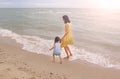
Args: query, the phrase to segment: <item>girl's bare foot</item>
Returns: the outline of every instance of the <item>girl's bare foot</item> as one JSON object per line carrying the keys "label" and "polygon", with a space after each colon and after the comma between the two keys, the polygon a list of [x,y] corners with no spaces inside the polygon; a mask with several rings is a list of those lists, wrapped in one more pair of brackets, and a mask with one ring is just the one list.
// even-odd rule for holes
{"label": "girl's bare foot", "polygon": [[62,64],[62,61],[59,63]]}
{"label": "girl's bare foot", "polygon": [[55,61],[51,61],[54,63],[55,63]]}

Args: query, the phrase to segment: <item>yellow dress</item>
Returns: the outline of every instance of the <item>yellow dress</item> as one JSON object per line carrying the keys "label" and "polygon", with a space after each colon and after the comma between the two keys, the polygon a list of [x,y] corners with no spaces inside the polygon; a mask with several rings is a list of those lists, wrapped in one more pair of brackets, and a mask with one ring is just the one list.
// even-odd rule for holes
{"label": "yellow dress", "polygon": [[[64,47],[66,47],[68,45],[72,45],[73,43],[72,28],[72,27],[70,23],[67,23],[69,27],[68,28],[68,33],[67,34],[61,42],[61,48]],[[65,32],[66,34],[66,30],[64,28]]]}

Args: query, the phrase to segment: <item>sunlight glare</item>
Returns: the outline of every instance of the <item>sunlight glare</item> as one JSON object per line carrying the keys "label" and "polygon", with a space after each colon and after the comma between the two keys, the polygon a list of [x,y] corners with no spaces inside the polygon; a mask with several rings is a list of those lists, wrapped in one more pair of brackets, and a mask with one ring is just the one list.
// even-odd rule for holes
{"label": "sunlight glare", "polygon": [[99,6],[102,8],[111,8],[109,9],[116,8],[120,8],[120,0],[99,0],[101,1],[97,1],[99,2]]}

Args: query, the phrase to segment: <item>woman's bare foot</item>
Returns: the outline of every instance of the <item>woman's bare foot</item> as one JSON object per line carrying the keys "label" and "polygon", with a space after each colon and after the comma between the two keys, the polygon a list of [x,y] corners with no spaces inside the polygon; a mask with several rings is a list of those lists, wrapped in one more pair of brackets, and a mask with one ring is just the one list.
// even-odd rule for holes
{"label": "woman's bare foot", "polygon": [[72,56],[72,54],[69,55]]}
{"label": "woman's bare foot", "polygon": [[63,58],[65,59],[69,59],[69,56],[65,57]]}

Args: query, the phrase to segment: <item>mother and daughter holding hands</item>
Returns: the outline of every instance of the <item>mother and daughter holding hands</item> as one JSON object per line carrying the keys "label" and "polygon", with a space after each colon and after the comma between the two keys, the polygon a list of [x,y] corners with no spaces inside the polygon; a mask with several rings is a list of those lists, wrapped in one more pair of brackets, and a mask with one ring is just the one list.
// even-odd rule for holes
{"label": "mother and daughter holding hands", "polygon": [[72,29],[71,23],[68,16],[66,15],[65,15],[61,18],[63,18],[64,24],[64,34],[62,38],[60,39],[61,38],[57,36],[56,38],[55,36],[54,44],[52,48],[49,49],[52,50],[53,48],[53,62],[55,62],[55,56],[59,56],[60,62],[61,65],[62,63],[61,52],[61,48],[64,48],[65,51],[67,56],[64,58],[69,59],[70,55],[71,57],[72,55],[71,51],[68,45],[72,45],[73,43]]}

